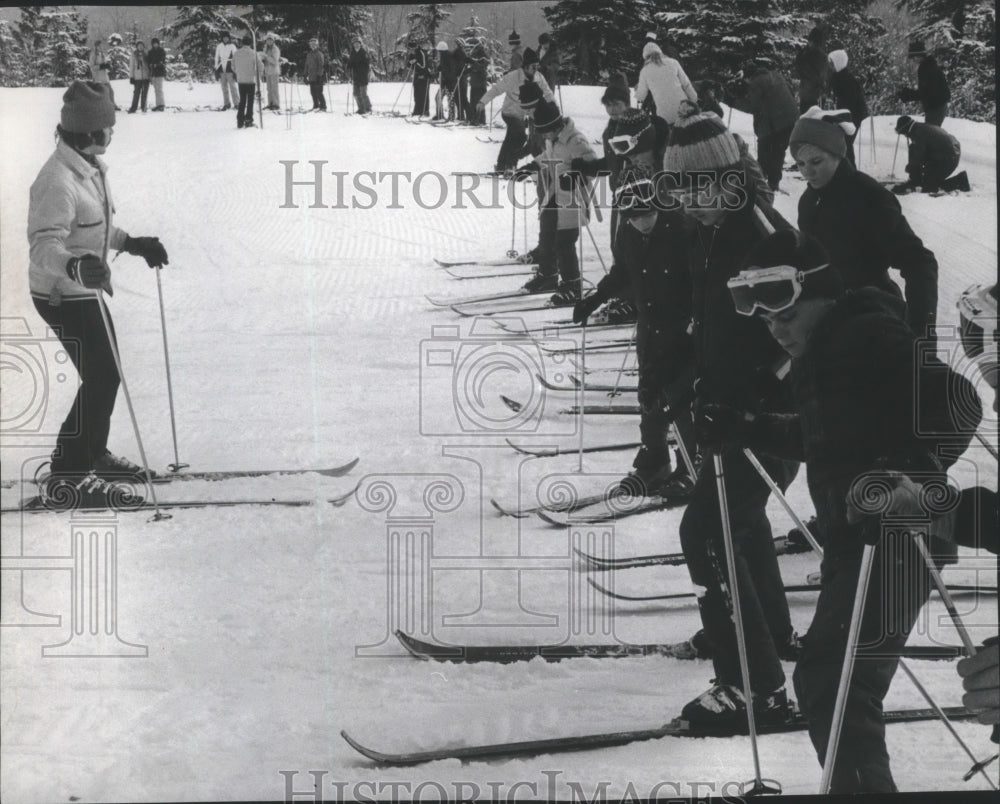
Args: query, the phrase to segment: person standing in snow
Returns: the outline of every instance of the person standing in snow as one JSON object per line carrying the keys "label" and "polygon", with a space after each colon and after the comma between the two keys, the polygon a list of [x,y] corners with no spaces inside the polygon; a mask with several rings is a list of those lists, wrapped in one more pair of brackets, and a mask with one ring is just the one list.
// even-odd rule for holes
{"label": "person standing in snow", "polygon": [[815,106],[821,106],[823,97],[827,90],[831,72],[830,62],[825,49],[826,32],[818,26],[809,31],[806,45],[796,57],[794,63],[797,77],[799,81],[799,108],[800,114]]}
{"label": "person standing in snow", "polygon": [[[977,422],[951,423],[951,392],[960,389],[962,398],[976,398],[971,384],[935,358],[917,355],[916,338],[899,316],[900,299],[871,287],[849,292],[820,242],[789,230],[770,236],[747,253],[748,268],[728,283],[733,305],[741,315],[760,318],[791,359],[792,412],[778,415],[715,405],[703,414],[717,435],[759,452],[806,462],[809,490],[817,512],[818,540],[824,545],[819,599],[794,672],[795,693],[820,761],[824,763],[846,651],[859,650],[849,681],[830,794],[896,792],[886,748],[882,704],[898,665],[899,655],[932,588],[932,579],[910,533],[898,528],[886,533],[880,520],[864,511],[868,490],[892,484],[884,515],[928,517],[919,502],[922,483],[947,484],[946,468],[968,447]],[[926,538],[937,569],[956,560],[951,516],[933,521]],[[860,575],[862,552],[866,543],[875,547],[857,644],[846,644]],[[930,431],[948,434],[940,438],[920,435]],[[931,371],[927,359],[937,362]]]}
{"label": "person standing in snow", "polygon": [[89,54],[89,64],[91,72],[92,80],[99,83],[110,83],[109,73],[110,63],[101,38],[96,38]]}
{"label": "person standing in snow", "polygon": [[[863,121],[869,114],[862,86],[858,80],[848,69],[848,55],[845,50],[840,49],[830,52],[829,57],[832,73],[829,84],[837,109],[847,109],[850,113],[852,122],[858,131]],[[846,157],[851,164],[855,165],[854,142],[857,135],[857,131],[847,137],[847,150]]]}
{"label": "person standing in snow", "polygon": [[325,112],[327,109],[324,91],[327,74],[326,58],[319,48],[319,40],[316,36],[309,40],[310,49],[306,56],[304,66],[304,75],[309,86],[313,104],[312,110]]}
{"label": "person standing in snow", "polygon": [[129,114],[135,113],[141,104],[141,112],[146,112],[150,73],[146,55],[144,42],[136,42],[135,47],[130,57],[130,64],[129,69],[130,81],[133,87],[133,96],[131,105],[128,110]]}
{"label": "person standing in snow", "polygon": [[[550,301],[555,307],[575,304],[582,297],[580,269],[575,245],[580,235],[581,219],[589,222],[589,202],[585,194],[590,185],[584,177],[571,171],[572,160],[576,158],[596,159],[587,137],[577,129],[571,119],[563,116],[554,101],[541,100],[534,110],[535,129],[546,141],[545,151],[540,158],[515,172],[515,181],[536,175],[539,183],[539,228],[538,267],[535,275],[523,288],[532,293],[555,291]],[[529,48],[525,53],[526,65]]]}
{"label": "person standing in snow", "polygon": [[762,60],[755,60],[744,70],[747,77],[745,84],[738,87],[732,100],[733,107],[753,115],[754,132],[757,139],[757,159],[772,190],[777,191],[782,177],[785,155],[792,130],[799,116],[795,99],[784,77]]}
{"label": "person standing in snow", "polygon": [[[439,86],[435,100],[435,115],[433,120],[440,121],[447,119],[454,119],[455,112],[454,103],[454,96],[457,74],[452,55],[445,41],[441,39],[436,46],[438,60],[436,72]],[[448,102],[448,116],[445,118],[444,102],[446,98]]]}
{"label": "person standing in snow", "polygon": [[267,86],[267,110],[280,111],[279,79],[281,68],[281,55],[280,50],[275,41],[275,36],[268,34],[265,39],[265,45],[263,51],[264,74]]}
{"label": "person standing in snow", "polygon": [[560,66],[560,59],[557,47],[548,33],[541,33],[538,39],[538,45],[539,69],[552,91],[556,92],[560,82],[559,70]]}
{"label": "person standing in snow", "polygon": [[151,82],[154,89],[155,104],[151,111],[160,112],[165,111],[164,84],[166,76],[166,54],[158,38],[152,38],[150,49],[147,56]]}
{"label": "person standing in snow", "polygon": [[488,58],[482,37],[474,36],[468,40],[466,48],[468,53],[467,70],[468,74],[470,119],[473,124],[482,126],[486,124],[485,111],[478,108],[479,102],[487,91],[487,76]]}
{"label": "person standing in snow", "polygon": [[429,89],[432,72],[430,64],[430,55],[423,43],[415,42],[408,60],[412,70],[412,85],[414,104],[411,116],[429,116],[430,112],[429,97]]}
{"label": "person standing in snow", "polygon": [[238,103],[238,91],[232,65],[232,58],[237,48],[231,41],[231,37],[228,31],[224,31],[221,36],[221,42],[216,46],[214,61],[214,68],[215,74],[221,85],[224,103],[222,108],[223,112],[230,109]]}
{"label": "person standing in snow", "polygon": [[657,44],[650,42],[645,45],[642,52],[644,63],[639,75],[638,84],[635,91],[637,102],[641,105],[647,96],[652,96],[657,114],[671,127],[677,120],[680,103],[684,100],[696,103],[698,99],[696,91],[678,61],[664,55]]}
{"label": "person standing in snow", "polygon": [[364,115],[371,112],[371,104],[367,93],[370,71],[370,59],[360,37],[355,35],[352,40],[352,51],[349,55],[345,52],[341,57],[346,70],[351,78],[357,114]]}
{"label": "person standing in snow", "polygon": [[547,83],[538,70],[538,57],[530,47],[524,51],[522,66],[507,73],[486,92],[477,105],[477,111],[484,111],[486,106],[495,98],[503,93],[504,99],[501,111],[501,116],[506,127],[505,136],[501,145],[494,171],[500,173],[515,168],[520,157],[525,151],[527,129],[520,99],[520,87],[527,81],[538,85],[546,102],[554,103],[555,99]]}
{"label": "person standing in snow", "polygon": [[517,70],[521,68],[523,63],[523,55],[521,46],[522,44],[520,36],[516,30],[512,30],[508,38],[508,44],[511,49],[510,66],[510,70]]}
{"label": "person standing in snow", "polygon": [[917,88],[901,87],[897,96],[903,101],[920,101],[924,114],[924,123],[941,127],[947,115],[950,98],[950,90],[946,76],[934,57],[926,51],[922,40],[914,40],[909,44],[908,58],[912,60],[920,59],[917,71]]}
{"label": "person standing in snow", "polygon": [[936,319],[938,295],[938,266],[935,258],[910,227],[895,196],[871,177],[855,169],[846,159],[846,132],[853,129],[848,111],[825,112],[815,107],[798,119],[789,142],[791,153],[808,185],[798,202],[798,225],[801,231],[818,239],[827,251],[849,290],[871,285],[898,297],[903,295],[889,274],[889,267],[899,270],[905,283],[906,321],[918,337],[928,336]]}
{"label": "person standing in snow", "polygon": [[237,114],[237,129],[254,127],[254,101],[257,83],[264,68],[261,54],[255,52],[252,46],[252,37],[248,34],[242,38],[242,45],[233,56],[233,67],[238,87],[239,99]]}
{"label": "person standing in snow", "polygon": [[151,268],[168,264],[167,252],[157,237],[132,237],[112,222],[114,207],[102,156],[110,144],[116,117],[110,84],[76,81],[64,92],[55,150],[31,185],[28,215],[29,267],[30,292],[36,311],[57,336],[80,376],[78,392],[58,435],[46,491],[50,498],[92,507],[106,507],[109,489],[101,480],[124,479],[133,482],[146,479],[141,466],[108,452],[107,443],[120,379],[102,313],[106,316],[113,337],[114,329],[101,292],[113,293],[108,256],[110,248],[143,257]]}
{"label": "person standing in snow", "polygon": [[908,141],[907,181],[893,187],[892,192],[898,195],[906,194],[919,187],[923,193],[949,192],[958,190],[967,192],[971,190],[966,171],[951,176],[959,163],[961,155],[961,144],[952,134],[937,126],[918,122],[907,116],[900,116],[895,127],[897,133],[906,137]]}

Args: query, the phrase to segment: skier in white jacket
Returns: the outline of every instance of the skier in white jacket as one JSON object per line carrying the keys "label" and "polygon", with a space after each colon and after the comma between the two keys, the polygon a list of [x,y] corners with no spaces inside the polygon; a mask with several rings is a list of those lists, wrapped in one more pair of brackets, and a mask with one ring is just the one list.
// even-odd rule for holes
{"label": "skier in white jacket", "polygon": [[665,55],[655,42],[648,42],[642,50],[644,65],[640,71],[636,93],[636,100],[640,106],[650,93],[656,106],[656,114],[672,126],[678,118],[678,107],[684,99],[697,103],[697,93],[678,61]]}

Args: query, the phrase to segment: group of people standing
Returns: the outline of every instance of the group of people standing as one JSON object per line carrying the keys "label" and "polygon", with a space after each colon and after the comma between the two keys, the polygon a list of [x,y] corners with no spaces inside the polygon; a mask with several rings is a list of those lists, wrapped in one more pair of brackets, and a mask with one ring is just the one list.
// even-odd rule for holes
{"label": "group of people standing", "polygon": [[[128,76],[133,89],[133,98],[127,113],[135,113],[141,108],[141,112],[146,112],[149,87],[152,82],[156,101],[151,111],[160,112],[165,111],[164,84],[166,77],[166,53],[158,38],[153,37],[147,53],[144,41],[137,41],[130,56],[128,70]],[[92,80],[98,83],[110,84],[110,60],[102,38],[97,38],[94,43],[89,54],[89,66]]]}

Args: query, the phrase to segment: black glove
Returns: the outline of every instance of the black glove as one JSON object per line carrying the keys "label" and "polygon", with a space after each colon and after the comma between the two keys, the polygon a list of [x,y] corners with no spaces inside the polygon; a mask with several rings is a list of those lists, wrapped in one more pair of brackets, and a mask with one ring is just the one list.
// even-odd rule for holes
{"label": "black glove", "polygon": [[694,424],[698,434],[698,442],[718,453],[724,443],[744,444],[751,434],[755,420],[754,415],[725,404],[715,403],[700,399],[695,401],[694,412]]}
{"label": "black glove", "polygon": [[559,178],[559,185],[561,190],[566,191],[572,190],[574,184],[577,180],[579,174],[575,172],[567,172],[561,174]]}
{"label": "black glove", "polygon": [[220,79],[223,73],[221,66],[215,69],[215,73],[216,79]]}
{"label": "black glove", "polygon": [[169,264],[167,253],[164,247],[157,237],[139,237],[135,238],[128,236],[122,250],[129,254],[143,257],[149,267],[158,267]]}
{"label": "black glove", "polygon": [[603,303],[604,299],[597,293],[591,293],[574,305],[572,319],[575,324],[583,324],[592,313]]}
{"label": "black glove", "polygon": [[81,257],[73,258],[68,261],[66,267],[67,276],[87,288],[94,289],[102,288],[112,293],[110,283],[111,271],[106,262],[98,256],[93,254],[88,254]]}
{"label": "black glove", "polygon": [[512,177],[513,181],[518,182],[527,180],[533,177],[538,171],[538,163],[532,162],[515,170]]}
{"label": "black glove", "polygon": [[103,70],[108,70],[109,68],[109,63],[105,62],[99,65],[99,68]]}

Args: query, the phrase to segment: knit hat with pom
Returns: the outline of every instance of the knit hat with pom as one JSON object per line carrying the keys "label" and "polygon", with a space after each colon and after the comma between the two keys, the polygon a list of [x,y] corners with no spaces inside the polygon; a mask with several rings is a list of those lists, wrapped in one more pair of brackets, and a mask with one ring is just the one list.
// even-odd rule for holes
{"label": "knit hat with pom", "polygon": [[806,144],[814,145],[840,158],[846,156],[846,136],[851,136],[857,131],[851,119],[850,111],[844,109],[825,111],[814,105],[803,114],[795,124],[790,139],[789,148],[794,158],[799,147]]}
{"label": "knit hat with pom", "polygon": [[720,173],[734,169],[740,169],[741,162],[739,145],[722,120],[715,114],[701,111],[697,105],[685,99],[679,106],[678,118],[671,131],[670,137],[664,156],[664,168],[671,173],[679,173],[682,178],[690,171],[716,171]]}
{"label": "knit hat with pom", "polygon": [[840,49],[830,52],[828,55],[829,60],[835,72],[839,72],[846,68],[848,61],[848,55],[845,50]]}
{"label": "knit hat with pom", "polygon": [[651,56],[655,54],[662,56],[662,50],[656,42],[652,41],[648,41],[643,47],[642,54],[643,59],[647,59]]}
{"label": "knit hat with pom", "polygon": [[602,96],[601,100],[602,104],[607,104],[612,102],[619,101],[629,104],[631,101],[630,89],[625,74],[620,72],[612,74],[607,88]]}
{"label": "knit hat with pom", "polygon": [[115,106],[113,93],[110,84],[87,81],[74,81],[64,93],[61,113],[60,126],[65,132],[80,133],[89,133],[113,127],[115,123]]}

